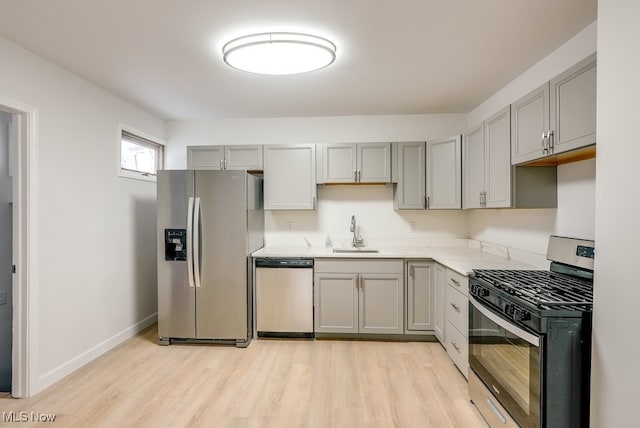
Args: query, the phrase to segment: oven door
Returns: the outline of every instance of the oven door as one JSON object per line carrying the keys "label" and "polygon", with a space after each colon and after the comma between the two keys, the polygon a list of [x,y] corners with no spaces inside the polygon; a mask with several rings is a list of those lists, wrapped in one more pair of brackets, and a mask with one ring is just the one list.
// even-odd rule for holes
{"label": "oven door", "polygon": [[541,337],[523,330],[494,312],[473,297],[469,295],[469,364],[472,369],[519,425],[523,427],[539,427],[541,422],[540,371]]}

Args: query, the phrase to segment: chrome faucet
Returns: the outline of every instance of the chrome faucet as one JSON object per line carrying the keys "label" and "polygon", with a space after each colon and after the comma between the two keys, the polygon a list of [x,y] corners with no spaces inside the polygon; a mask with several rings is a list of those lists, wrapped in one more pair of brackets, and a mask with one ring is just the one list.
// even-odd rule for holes
{"label": "chrome faucet", "polygon": [[350,230],[353,234],[352,245],[354,247],[360,247],[364,246],[364,242],[362,238],[363,237],[358,237],[357,232],[357,227],[356,222],[355,215],[352,215],[351,219]]}

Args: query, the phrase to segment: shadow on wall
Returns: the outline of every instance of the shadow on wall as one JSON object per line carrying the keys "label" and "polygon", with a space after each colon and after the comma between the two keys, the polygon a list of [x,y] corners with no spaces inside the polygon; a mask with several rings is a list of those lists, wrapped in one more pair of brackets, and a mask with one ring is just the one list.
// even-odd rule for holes
{"label": "shadow on wall", "polygon": [[156,198],[133,196],[132,206],[134,243],[134,279],[136,285],[134,299],[135,320],[140,321],[157,312],[157,238],[156,215]]}

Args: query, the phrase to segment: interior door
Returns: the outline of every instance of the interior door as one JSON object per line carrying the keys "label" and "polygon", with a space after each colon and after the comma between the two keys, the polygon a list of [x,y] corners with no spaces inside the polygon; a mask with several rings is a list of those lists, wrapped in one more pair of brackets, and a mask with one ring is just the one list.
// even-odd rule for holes
{"label": "interior door", "polygon": [[13,247],[12,234],[13,223],[12,219],[11,188],[12,184],[9,169],[9,153],[8,128],[11,124],[11,114],[0,111],[0,235],[2,239],[0,246],[0,392],[10,392],[12,380],[12,322],[13,318],[12,303],[12,265],[13,261],[12,252]]}
{"label": "interior door", "polygon": [[[194,188],[193,171],[158,171],[157,184],[158,262],[158,333],[160,338],[195,338],[195,290],[194,285],[189,279],[188,260],[167,260],[165,249],[166,230],[187,230],[188,226],[189,206],[189,200],[194,196]],[[187,242],[188,259],[192,257],[190,242]]]}
{"label": "interior door", "polygon": [[200,202],[196,210],[196,215],[199,232],[198,236],[199,244],[198,270],[199,282],[196,286],[196,337],[200,339],[227,339],[246,340],[248,335],[247,240],[247,174],[242,171],[197,171],[195,180],[196,196]]}

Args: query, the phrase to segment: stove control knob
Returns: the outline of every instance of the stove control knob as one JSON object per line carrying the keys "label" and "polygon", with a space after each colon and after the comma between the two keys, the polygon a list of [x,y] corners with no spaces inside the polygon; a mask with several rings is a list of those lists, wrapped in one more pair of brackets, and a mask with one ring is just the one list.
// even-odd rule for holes
{"label": "stove control knob", "polygon": [[507,304],[509,303],[505,304],[503,311],[507,316],[512,317],[514,313],[514,306],[511,304]]}
{"label": "stove control knob", "polygon": [[471,288],[471,293],[476,296],[482,297],[486,297],[490,294],[489,290],[482,286],[477,284],[473,284]]}
{"label": "stove control knob", "polygon": [[520,307],[515,306],[511,307],[511,315],[513,320],[516,321],[526,321],[531,319],[531,314],[527,311]]}

